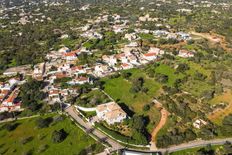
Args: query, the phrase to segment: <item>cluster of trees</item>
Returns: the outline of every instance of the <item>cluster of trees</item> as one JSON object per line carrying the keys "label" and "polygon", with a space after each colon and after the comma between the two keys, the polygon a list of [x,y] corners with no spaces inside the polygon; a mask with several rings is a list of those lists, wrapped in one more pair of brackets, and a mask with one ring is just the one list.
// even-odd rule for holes
{"label": "cluster of trees", "polygon": [[232,127],[232,114],[230,114],[224,118],[222,122],[222,127],[220,129],[222,134],[226,136],[231,136],[232,134],[232,129],[231,131]]}
{"label": "cluster of trees", "polygon": [[184,131],[180,131],[178,128],[174,128],[173,130],[169,132],[165,135],[161,136],[157,138],[157,147],[159,147],[163,148],[167,147],[171,145],[175,145],[185,142],[189,141],[194,140],[198,137],[197,136],[192,130],[188,129]]}
{"label": "cluster of trees", "polygon": [[42,107],[42,102],[45,97],[46,97],[46,93],[45,93],[41,90],[44,88],[45,84],[44,82],[35,80],[31,78],[29,78],[26,83],[21,86],[20,91],[20,99],[21,97],[23,107],[27,108],[34,112],[38,110]]}
{"label": "cluster of trees", "polygon": [[149,136],[149,134],[146,129],[146,126],[148,122],[146,118],[140,115],[133,115],[131,119],[128,119],[123,122],[124,125],[128,126],[131,130],[131,132],[132,132],[130,137],[128,136],[122,135],[119,130],[121,130],[116,126],[118,125],[110,126],[111,130],[102,123],[97,123],[94,125],[107,133],[112,136],[124,142],[133,144],[144,145],[148,144]]}
{"label": "cluster of trees", "polygon": [[148,88],[146,87],[144,87],[144,78],[142,77],[138,77],[140,78],[135,78],[132,82],[132,86],[130,90],[131,94],[132,93],[144,92],[144,93],[148,92]]}
{"label": "cluster of trees", "polygon": [[114,45],[115,45],[117,41],[121,40],[122,36],[121,34],[116,34],[113,32],[101,32],[103,36],[103,38],[101,39],[94,39],[90,40],[83,45],[88,49],[92,50],[93,49],[106,50],[110,50],[114,49]]}
{"label": "cluster of trees", "polygon": [[135,115],[130,119],[129,124],[129,125],[132,130],[133,139],[137,142],[135,143],[142,144],[147,144],[148,142],[148,134],[146,128],[145,128],[147,123],[145,118],[143,116],[139,115]]}
{"label": "cluster of trees", "polygon": [[60,143],[65,140],[68,135],[68,133],[63,129],[59,129],[61,130],[56,131],[58,130],[53,131],[52,136],[52,141],[55,143]]}

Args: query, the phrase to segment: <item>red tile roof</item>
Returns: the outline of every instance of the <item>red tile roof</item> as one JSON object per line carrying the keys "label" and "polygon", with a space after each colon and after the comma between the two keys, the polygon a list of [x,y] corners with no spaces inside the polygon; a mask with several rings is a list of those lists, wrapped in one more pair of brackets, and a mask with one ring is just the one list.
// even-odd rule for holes
{"label": "red tile roof", "polygon": [[156,53],[147,53],[143,55],[146,57],[156,56]]}

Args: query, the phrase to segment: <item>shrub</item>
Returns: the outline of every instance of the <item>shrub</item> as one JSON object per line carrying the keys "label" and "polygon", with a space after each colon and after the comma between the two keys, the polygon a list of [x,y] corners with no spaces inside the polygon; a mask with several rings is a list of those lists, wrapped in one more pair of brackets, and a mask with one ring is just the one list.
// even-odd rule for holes
{"label": "shrub", "polygon": [[56,129],[52,134],[52,141],[55,143],[59,143],[65,140],[67,136],[67,134],[64,129],[62,129],[58,131]]}
{"label": "shrub", "polygon": [[150,109],[150,105],[148,104],[146,105],[144,105],[143,110],[144,111],[149,111]]}
{"label": "shrub", "polygon": [[10,124],[6,124],[5,127],[6,130],[8,131],[12,131],[16,129],[18,127],[19,123],[14,123],[12,124],[11,122]]}
{"label": "shrub", "polygon": [[129,72],[122,72],[122,77],[126,79],[130,79],[129,78],[132,74]]}
{"label": "shrub", "polygon": [[45,144],[45,145],[40,146],[38,150],[38,153],[42,153],[47,150],[49,146]]}
{"label": "shrub", "polygon": [[33,137],[31,136],[26,138],[25,138],[21,140],[21,144],[23,144],[23,145],[33,140]]}
{"label": "shrub", "polygon": [[53,118],[49,117],[44,119],[43,118],[39,118],[37,121],[37,124],[38,128],[45,128],[49,126],[53,121]]}

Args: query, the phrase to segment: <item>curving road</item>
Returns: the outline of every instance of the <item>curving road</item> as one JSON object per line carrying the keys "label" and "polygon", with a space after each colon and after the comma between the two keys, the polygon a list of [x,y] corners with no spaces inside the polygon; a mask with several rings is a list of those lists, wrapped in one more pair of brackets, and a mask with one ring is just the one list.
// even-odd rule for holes
{"label": "curving road", "polygon": [[[114,140],[106,136],[106,135],[99,131],[93,128],[93,126],[88,122],[84,122],[83,120],[78,114],[75,109],[71,106],[64,110],[70,115],[70,116],[82,126],[84,127],[86,132],[89,133],[91,132],[94,136],[99,137],[97,138],[105,142],[106,142],[111,145],[111,147],[110,151],[114,151],[122,149],[124,147]],[[164,153],[167,152],[171,153],[174,152],[191,148],[200,147],[206,146],[210,144],[213,145],[222,145],[227,141],[232,143],[232,138],[226,138],[222,139],[206,140],[197,140],[186,143],[184,143],[179,145],[168,147],[170,148],[159,149],[152,151],[147,151],[136,149],[133,150],[148,152],[160,152]]]}
{"label": "curving road", "polygon": [[105,135],[101,132],[97,130],[94,128],[93,128],[92,124],[88,122],[84,122],[82,118],[79,116],[74,107],[71,106],[67,108],[66,107],[65,112],[66,112],[79,124],[84,127],[86,132],[89,133],[93,134],[94,136],[99,137],[97,138],[101,141],[103,141],[111,145],[111,147],[110,151],[113,151],[118,150],[123,148],[123,146],[122,146],[117,142],[111,139]]}

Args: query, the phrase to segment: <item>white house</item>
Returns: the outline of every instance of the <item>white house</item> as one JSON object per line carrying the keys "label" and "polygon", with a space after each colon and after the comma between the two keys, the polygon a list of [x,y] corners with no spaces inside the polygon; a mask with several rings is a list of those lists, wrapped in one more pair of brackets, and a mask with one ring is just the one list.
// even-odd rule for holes
{"label": "white house", "polygon": [[122,63],[121,66],[122,69],[125,70],[133,68],[133,65],[129,63]]}
{"label": "white house", "polygon": [[129,34],[125,34],[124,38],[125,38],[130,41],[134,40],[138,38],[136,34],[135,33],[131,33]]}
{"label": "white house", "polygon": [[128,60],[125,54],[126,53],[119,53],[121,54],[117,54],[116,57],[116,58],[122,62],[123,63],[128,63]]}
{"label": "white house", "polygon": [[68,47],[63,47],[59,49],[58,52],[64,54],[62,53],[66,53],[70,52],[70,49]]}
{"label": "white house", "polygon": [[101,64],[97,64],[99,65],[96,65],[94,69],[94,73],[95,75],[100,77],[105,75],[111,72],[112,72],[112,70],[109,66]]}
{"label": "white house", "polygon": [[152,61],[156,59],[157,59],[157,54],[155,53],[146,53],[142,55],[142,58],[148,61]]}
{"label": "white house", "polygon": [[77,55],[75,51],[73,52],[69,52],[64,54],[64,58],[68,61],[73,61],[77,60]]}
{"label": "white house", "polygon": [[75,66],[71,68],[71,71],[74,72],[75,75],[84,74],[87,72],[85,67],[83,66]]}
{"label": "white house", "polygon": [[179,57],[187,58],[192,57],[194,57],[194,53],[190,51],[186,50],[180,50],[178,54]]}
{"label": "white house", "polygon": [[151,47],[148,52],[149,53],[155,53],[157,55],[163,55],[164,53],[164,51],[160,49],[155,47]]}
{"label": "white house", "polygon": [[200,129],[202,126],[207,125],[207,122],[201,119],[197,119],[193,124],[194,127],[198,129]]}
{"label": "white house", "polygon": [[110,66],[115,66],[117,64],[117,60],[115,56],[116,55],[112,55],[108,56],[109,55],[103,55],[102,58],[102,60],[108,64]]}
{"label": "white house", "polygon": [[53,103],[62,101],[60,99],[60,90],[55,88],[54,88],[50,90],[49,93],[49,98]]}
{"label": "white house", "polygon": [[117,103],[113,102],[109,102],[109,103],[98,105],[96,109],[96,112],[99,119],[105,121],[109,124],[119,123],[123,121],[123,120],[127,118],[127,115],[121,108]]}
{"label": "white house", "polygon": [[90,82],[88,77],[84,77],[80,76],[82,77],[77,77],[74,79],[72,79],[72,81],[67,82],[68,84],[73,85],[77,85],[77,84],[81,85],[87,83],[89,83]]}

